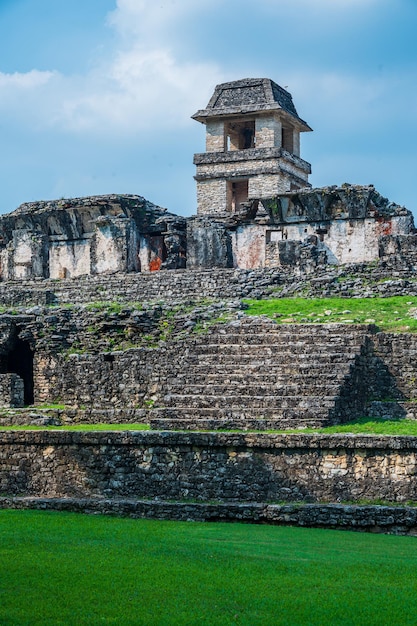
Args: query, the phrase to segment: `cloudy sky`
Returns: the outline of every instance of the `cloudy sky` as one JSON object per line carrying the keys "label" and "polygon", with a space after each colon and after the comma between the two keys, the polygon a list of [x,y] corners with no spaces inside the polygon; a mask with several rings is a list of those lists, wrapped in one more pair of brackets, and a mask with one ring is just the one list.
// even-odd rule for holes
{"label": "cloudy sky", "polygon": [[196,212],[193,154],[204,150],[204,127],[189,117],[207,104],[216,83],[248,77],[270,77],[291,92],[300,116],[315,130],[303,136],[301,157],[312,163],[311,183],[316,186],[346,182],[375,185],[384,196],[417,212],[417,1],[411,0],[0,0],[0,212],[9,212],[25,201],[110,193],[137,193],[175,212],[187,215]]}

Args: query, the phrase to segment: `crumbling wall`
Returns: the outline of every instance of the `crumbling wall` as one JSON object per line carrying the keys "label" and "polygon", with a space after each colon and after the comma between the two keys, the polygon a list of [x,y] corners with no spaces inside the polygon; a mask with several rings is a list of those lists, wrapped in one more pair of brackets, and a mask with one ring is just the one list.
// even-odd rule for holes
{"label": "crumbling wall", "polygon": [[[47,278],[60,279],[92,274],[146,272],[163,269],[240,268],[284,267],[286,271],[290,268],[288,251],[292,245],[293,268],[301,272],[310,271],[317,263],[303,261],[307,247],[316,246],[319,263],[335,264],[371,262],[381,258],[413,258],[416,265],[415,239],[413,219],[410,212],[384,198],[371,186],[344,185],[319,189],[294,191],[259,200],[263,196],[280,191],[267,188],[275,177],[264,168],[256,174],[253,169],[248,182],[237,179],[234,200],[230,200],[233,179],[198,179],[199,202],[207,205],[207,216],[184,218],[173,215],[137,196],[107,196],[25,204],[9,215],[0,217],[0,280],[27,280],[33,278]],[[223,157],[217,153],[208,153],[215,167]],[[232,165],[238,165],[241,151],[237,150]],[[225,212],[226,205],[234,202],[234,212]],[[288,159],[297,166],[297,157],[288,153]],[[250,199],[241,202],[247,192]],[[279,242],[296,242],[290,245]]]}
{"label": "crumbling wall", "polygon": [[244,269],[248,269],[256,267],[262,267],[266,265],[265,260],[265,227],[255,224],[239,225],[235,230],[231,231],[231,239],[233,254],[233,266]]}
{"label": "crumbling wall", "polygon": [[202,217],[189,219],[187,223],[187,269],[204,268],[220,267],[224,268],[233,267],[233,260],[232,245],[230,233],[226,225],[222,223]]}
{"label": "crumbling wall", "polygon": [[[11,214],[0,217],[0,280],[39,278],[61,278],[100,273],[147,271],[161,268],[168,259],[163,237],[169,233],[170,241],[169,263],[164,267],[179,268],[184,266],[185,234],[185,219],[168,213],[139,196],[125,195],[121,196],[101,196],[24,204]],[[175,229],[176,245],[172,244]]]}
{"label": "crumbling wall", "polygon": [[[378,193],[372,185],[366,186],[345,185],[288,192],[265,199],[265,189],[255,189],[258,177],[249,178],[249,198],[258,198],[258,200],[245,202],[233,214],[216,216],[215,221],[206,219],[205,230],[207,239],[213,238],[212,228],[218,231],[220,223],[224,224],[225,234],[230,233],[233,255],[233,266],[242,269],[251,269],[263,267],[282,267],[288,270],[292,268],[301,272],[311,271],[319,264],[335,265],[372,262],[380,258],[397,257],[417,258],[413,217],[410,211],[389,201]],[[214,254],[209,258],[212,249],[208,245],[204,267],[219,266]],[[192,237],[189,242],[189,256],[193,257],[193,247],[197,243]],[[259,176],[268,187],[270,174],[265,173]],[[191,267],[198,268],[198,260],[193,259]]]}
{"label": "crumbling wall", "polygon": [[22,378],[16,374],[12,373],[0,374],[0,408],[18,408],[24,406],[24,384]]}

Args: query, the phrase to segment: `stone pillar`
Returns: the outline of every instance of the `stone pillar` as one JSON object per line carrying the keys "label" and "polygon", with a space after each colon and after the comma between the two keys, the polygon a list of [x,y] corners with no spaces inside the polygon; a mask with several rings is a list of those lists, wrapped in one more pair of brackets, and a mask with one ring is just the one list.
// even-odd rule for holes
{"label": "stone pillar", "polygon": [[224,121],[209,121],[206,126],[206,152],[223,152],[225,149],[225,138]]}
{"label": "stone pillar", "polygon": [[263,116],[255,119],[255,142],[256,148],[281,147],[282,127],[281,121],[277,117],[272,115],[273,116]]}
{"label": "stone pillar", "polygon": [[95,274],[119,272],[130,272],[139,270],[138,249],[136,226],[132,219],[121,216],[116,217],[112,216],[102,216],[94,221],[95,226],[94,243],[92,247],[91,273]]}
{"label": "stone pillar", "polygon": [[47,243],[46,242],[46,235],[29,230],[14,230],[12,234],[13,238],[8,247],[8,272],[10,278],[23,279],[45,276],[46,254]]}
{"label": "stone pillar", "polygon": [[9,373],[5,374],[0,374],[0,408],[19,408],[24,406],[24,383],[21,377],[14,373]]}

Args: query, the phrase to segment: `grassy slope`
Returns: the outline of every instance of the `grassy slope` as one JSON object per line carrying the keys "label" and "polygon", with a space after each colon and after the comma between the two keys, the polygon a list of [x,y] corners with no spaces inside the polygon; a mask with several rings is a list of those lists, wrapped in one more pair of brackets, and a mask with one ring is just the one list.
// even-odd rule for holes
{"label": "grassy slope", "polygon": [[152,625],[201,624],[225,626],[229,624],[266,625],[278,624],[345,625],[416,624],[417,608],[415,573],[417,565],[417,544],[415,538],[320,530],[246,525],[161,522],[27,511],[0,511],[0,624],[4,625],[143,624]]}
{"label": "grassy slope", "polygon": [[246,313],[253,315],[267,315],[276,319],[277,323],[374,323],[382,330],[417,332],[417,298],[412,296],[396,296],[398,297],[376,298],[285,298],[262,300],[246,300],[248,307]]}

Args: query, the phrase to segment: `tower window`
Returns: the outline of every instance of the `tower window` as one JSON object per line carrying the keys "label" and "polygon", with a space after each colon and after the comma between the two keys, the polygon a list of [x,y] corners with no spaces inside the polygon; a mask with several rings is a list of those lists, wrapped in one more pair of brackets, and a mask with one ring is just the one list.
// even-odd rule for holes
{"label": "tower window", "polygon": [[226,151],[251,149],[255,147],[255,120],[250,121],[238,122],[230,122],[225,125],[225,133]]}
{"label": "tower window", "polygon": [[283,149],[289,152],[293,153],[294,149],[293,133],[293,129],[292,128],[284,127],[283,125],[282,130],[282,142],[281,144]]}
{"label": "tower window", "polygon": [[227,183],[227,209],[233,213],[239,211],[241,207],[241,203],[248,201],[248,179],[243,180],[229,181]]}

